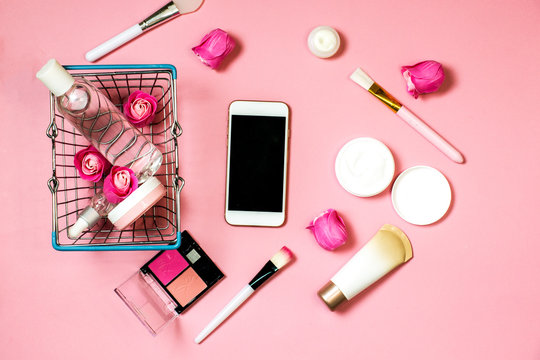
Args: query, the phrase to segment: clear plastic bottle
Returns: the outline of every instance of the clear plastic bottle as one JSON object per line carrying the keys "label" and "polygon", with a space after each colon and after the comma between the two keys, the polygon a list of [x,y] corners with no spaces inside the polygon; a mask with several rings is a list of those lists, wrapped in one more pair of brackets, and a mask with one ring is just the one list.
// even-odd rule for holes
{"label": "clear plastic bottle", "polygon": [[[55,59],[51,59],[37,74],[37,78],[43,82],[56,97],[56,102],[58,110],[111,164],[131,168],[141,184],[158,171],[162,161],[162,153],[138,129],[133,126],[110,100],[97,88],[93,84],[82,77],[74,78]],[[107,215],[116,205],[109,203],[101,191],[93,197],[90,204],[81,213],[75,225],[67,231],[70,237],[78,237],[84,229],[92,227],[101,217]]]}

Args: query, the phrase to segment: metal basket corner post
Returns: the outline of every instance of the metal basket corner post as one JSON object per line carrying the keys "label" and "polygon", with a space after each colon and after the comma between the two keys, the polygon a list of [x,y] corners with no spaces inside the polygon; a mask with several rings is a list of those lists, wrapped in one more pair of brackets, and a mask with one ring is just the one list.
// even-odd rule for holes
{"label": "metal basket corner post", "polygon": [[152,95],[156,98],[158,105],[154,122],[141,130],[163,154],[163,163],[155,175],[166,188],[166,195],[154,207],[128,228],[121,231],[117,230],[105,219],[101,219],[93,228],[83,232],[78,239],[70,239],[67,235],[67,230],[76,220],[78,215],[88,204],[93,195],[102,187],[102,183],[92,183],[79,178],[73,162],[76,152],[88,146],[86,139],[75,130],[72,125],[57,112],[54,97],[50,94],[50,122],[46,132],[52,143],[52,175],[47,184],[52,195],[52,245],[57,250],[161,250],[178,248],[180,244],[180,194],[185,182],[179,175],[178,139],[182,133],[177,117],[176,86],[176,67],[166,64],[152,65],[73,65],[64,67],[75,77],[82,76],[101,90],[119,108],[132,91],[139,90]]}

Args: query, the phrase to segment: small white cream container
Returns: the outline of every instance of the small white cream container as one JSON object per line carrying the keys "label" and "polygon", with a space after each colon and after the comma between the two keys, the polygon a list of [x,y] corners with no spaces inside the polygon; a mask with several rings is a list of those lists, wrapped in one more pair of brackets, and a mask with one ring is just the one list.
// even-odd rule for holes
{"label": "small white cream container", "polygon": [[339,49],[341,44],[340,37],[337,31],[331,27],[327,26],[319,26],[312,30],[308,37],[308,46],[311,52],[316,56],[320,58],[328,58],[336,54]]}

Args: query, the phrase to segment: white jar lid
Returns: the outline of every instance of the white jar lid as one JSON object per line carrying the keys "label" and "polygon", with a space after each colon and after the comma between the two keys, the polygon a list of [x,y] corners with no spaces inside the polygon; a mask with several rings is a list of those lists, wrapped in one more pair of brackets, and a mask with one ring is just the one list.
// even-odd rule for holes
{"label": "white jar lid", "polygon": [[369,197],[379,194],[387,188],[393,179],[395,167],[394,159],[390,150],[381,142],[373,138],[365,137],[354,139],[345,144],[338,154],[335,164],[335,170],[337,178],[342,187],[349,192],[354,195],[362,197]]}
{"label": "white jar lid", "polygon": [[130,225],[138,219],[164,196],[166,192],[166,189],[156,177],[150,177],[139,187],[123,201],[117,204],[115,208],[108,213],[108,218],[117,229],[121,230]]}
{"label": "white jar lid", "polygon": [[443,217],[449,209],[452,197],[451,189],[448,181],[442,173],[432,167],[426,166],[416,166],[408,169],[401,173],[394,183],[392,190],[392,201],[394,208],[400,217],[411,224],[420,225],[426,225],[434,223]]}

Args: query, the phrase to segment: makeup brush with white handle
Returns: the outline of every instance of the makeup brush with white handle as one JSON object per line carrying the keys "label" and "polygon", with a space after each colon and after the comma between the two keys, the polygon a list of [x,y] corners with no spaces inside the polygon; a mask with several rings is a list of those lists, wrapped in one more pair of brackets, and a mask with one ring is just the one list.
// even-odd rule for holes
{"label": "makeup brush with white handle", "polygon": [[293,258],[293,254],[287,247],[283,246],[264,266],[250,282],[230,301],[198,335],[195,339],[195,343],[200,343],[225,320],[267,280],[280,269],[290,262]]}
{"label": "makeup brush with white handle", "polygon": [[169,20],[180,15],[188,14],[197,11],[201,6],[204,0],[173,0],[168,3],[157,11],[138,24],[134,25],[126,30],[86,53],[86,60],[92,62],[102,57],[117,48],[138,36],[150,28]]}

